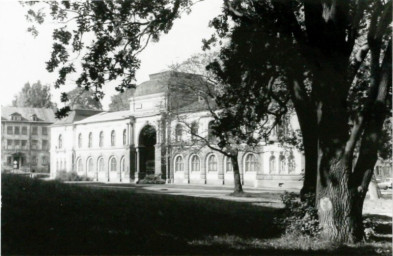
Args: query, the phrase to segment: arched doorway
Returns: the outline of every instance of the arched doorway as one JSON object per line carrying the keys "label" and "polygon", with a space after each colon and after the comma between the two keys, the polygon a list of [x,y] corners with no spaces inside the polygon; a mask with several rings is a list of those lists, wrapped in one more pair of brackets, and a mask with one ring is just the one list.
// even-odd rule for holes
{"label": "arched doorway", "polygon": [[139,174],[140,178],[144,178],[147,175],[156,173],[155,172],[155,156],[156,134],[156,130],[153,126],[149,125],[146,125],[141,131],[140,133],[138,143],[139,141],[139,165],[140,169],[139,170]]}

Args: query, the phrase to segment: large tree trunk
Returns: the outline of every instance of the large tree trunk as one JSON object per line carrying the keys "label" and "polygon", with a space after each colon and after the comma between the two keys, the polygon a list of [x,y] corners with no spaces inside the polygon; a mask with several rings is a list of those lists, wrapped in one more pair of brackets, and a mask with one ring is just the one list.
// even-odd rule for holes
{"label": "large tree trunk", "polygon": [[230,157],[232,162],[233,167],[234,181],[234,193],[243,193],[243,190],[241,181],[240,170],[239,166],[238,159],[237,155]]}

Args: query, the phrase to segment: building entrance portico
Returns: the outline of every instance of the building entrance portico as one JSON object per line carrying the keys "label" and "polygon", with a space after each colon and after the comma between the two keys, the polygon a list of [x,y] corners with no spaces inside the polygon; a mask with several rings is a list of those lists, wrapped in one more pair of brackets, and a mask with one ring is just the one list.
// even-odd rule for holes
{"label": "building entrance portico", "polygon": [[156,167],[155,166],[155,147],[157,139],[157,133],[155,128],[151,125],[145,125],[141,131],[138,140],[138,147],[136,148],[137,156],[137,175],[138,179],[143,179],[146,175],[155,174]]}

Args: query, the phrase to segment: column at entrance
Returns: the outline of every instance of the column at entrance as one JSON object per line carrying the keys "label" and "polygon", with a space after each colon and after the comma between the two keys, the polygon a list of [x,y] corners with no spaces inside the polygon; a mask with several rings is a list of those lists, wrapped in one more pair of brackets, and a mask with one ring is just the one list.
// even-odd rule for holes
{"label": "column at entrance", "polygon": [[162,144],[158,143],[154,146],[155,148],[155,175],[159,175],[162,174],[161,171],[161,145]]}

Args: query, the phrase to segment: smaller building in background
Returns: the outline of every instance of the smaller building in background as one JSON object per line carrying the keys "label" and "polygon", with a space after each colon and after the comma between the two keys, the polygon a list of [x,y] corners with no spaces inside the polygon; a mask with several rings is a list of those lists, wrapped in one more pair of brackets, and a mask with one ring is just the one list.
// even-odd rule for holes
{"label": "smaller building in background", "polygon": [[37,108],[5,107],[1,107],[1,120],[2,124],[1,137],[2,150],[1,159],[2,171],[8,171],[16,169],[22,171],[49,172],[50,168],[50,156],[49,152],[50,148],[50,128],[49,126],[55,122],[55,117],[53,109]]}

